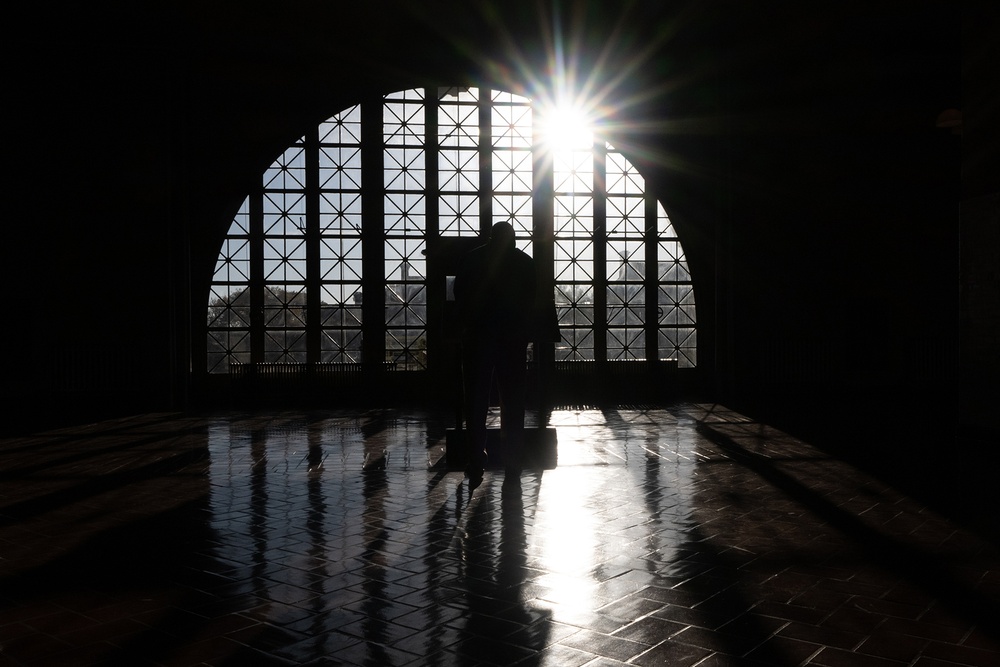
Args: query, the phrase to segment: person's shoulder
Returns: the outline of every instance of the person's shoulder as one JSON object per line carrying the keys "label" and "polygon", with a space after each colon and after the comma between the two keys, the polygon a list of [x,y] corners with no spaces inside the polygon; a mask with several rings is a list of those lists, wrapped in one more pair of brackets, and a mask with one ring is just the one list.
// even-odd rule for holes
{"label": "person's shoulder", "polygon": [[485,246],[477,246],[464,254],[459,263],[462,268],[469,268],[474,267],[481,262],[485,252]]}
{"label": "person's shoulder", "polygon": [[486,245],[481,245],[475,247],[467,252],[464,259],[469,263],[473,263],[480,262],[490,255],[490,248]]}

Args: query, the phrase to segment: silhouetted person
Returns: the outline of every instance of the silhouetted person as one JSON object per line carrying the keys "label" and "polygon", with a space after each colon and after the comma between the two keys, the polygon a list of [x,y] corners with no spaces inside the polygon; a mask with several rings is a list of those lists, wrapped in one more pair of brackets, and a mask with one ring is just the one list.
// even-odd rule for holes
{"label": "silhouetted person", "polygon": [[470,490],[475,489],[482,481],[486,460],[487,429],[486,424],[492,379],[496,377],[500,395],[501,425],[505,464],[505,482],[520,479],[525,411],[526,350],[533,328],[535,313],[535,267],[532,258],[516,248],[513,228],[506,221],[493,225],[488,243],[470,252],[455,280],[454,289],[461,326],[462,363],[468,464],[466,469]]}

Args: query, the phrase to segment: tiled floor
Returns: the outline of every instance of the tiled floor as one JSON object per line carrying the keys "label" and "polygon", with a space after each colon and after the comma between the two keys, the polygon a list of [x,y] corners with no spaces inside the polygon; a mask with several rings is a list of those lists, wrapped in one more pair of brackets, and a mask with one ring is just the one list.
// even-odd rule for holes
{"label": "tiled floor", "polygon": [[556,410],[549,421],[558,431],[558,467],[525,473],[520,490],[503,484],[503,473],[493,471],[469,498],[460,475],[442,466],[446,421],[417,411],[231,414],[208,417],[155,414],[2,441],[0,452],[0,664],[328,665],[756,665],[893,666],[1000,665],[1000,561],[996,547],[879,482],[799,441],[720,406],[684,404],[657,409]]}

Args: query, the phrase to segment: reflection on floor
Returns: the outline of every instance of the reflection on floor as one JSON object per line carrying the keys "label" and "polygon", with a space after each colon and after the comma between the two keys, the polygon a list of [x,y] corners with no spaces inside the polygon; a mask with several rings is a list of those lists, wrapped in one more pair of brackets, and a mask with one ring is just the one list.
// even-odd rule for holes
{"label": "reflection on floor", "polygon": [[202,417],[159,414],[4,440],[0,450],[0,664],[245,665],[822,665],[885,666],[1000,665],[1000,559],[994,546],[884,485],[796,439],[719,406],[684,404],[655,409],[556,410],[549,420],[558,430],[558,467],[525,473],[520,488],[504,483],[502,472],[488,472],[485,483],[469,497],[460,474],[443,468],[446,419],[403,411],[243,414]]}

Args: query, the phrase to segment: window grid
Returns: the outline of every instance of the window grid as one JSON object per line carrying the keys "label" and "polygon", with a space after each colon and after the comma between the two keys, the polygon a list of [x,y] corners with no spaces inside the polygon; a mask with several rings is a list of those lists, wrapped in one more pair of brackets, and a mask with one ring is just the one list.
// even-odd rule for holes
{"label": "window grid", "polygon": [[480,231],[479,108],[478,95],[475,89],[454,89],[445,89],[439,93],[437,124],[438,178],[438,204],[439,228],[441,236],[477,236]]}
{"label": "window grid", "polygon": [[320,124],[318,133],[319,215],[319,360],[323,363],[362,363],[363,335],[362,289],[363,285],[362,248],[362,166],[360,105],[356,105]]}
{"label": "window grid", "polygon": [[304,363],[307,359],[306,313],[307,309],[307,237],[306,186],[307,174],[305,139],[302,138],[282,154],[265,172],[263,178],[263,233],[262,244],[263,266],[263,362],[268,363]]}
{"label": "window grid", "polygon": [[385,360],[394,370],[422,370],[427,368],[427,359],[426,210],[427,192],[426,169],[426,122],[423,90],[409,90],[386,96],[383,106],[384,244]]}
{"label": "window grid", "polygon": [[594,283],[596,277],[594,195],[594,151],[560,150],[553,153],[553,204],[555,301],[561,339],[556,343],[554,357],[556,361],[594,361],[597,353],[597,340],[595,336],[595,310],[599,286]]}
{"label": "window grid", "polygon": [[647,243],[646,200],[641,179],[628,161],[609,144],[601,144],[604,157],[605,208],[606,286],[607,359],[633,361],[647,359],[647,299],[646,278]]}
{"label": "window grid", "polygon": [[533,115],[530,100],[513,94],[494,91],[490,110],[490,137],[492,180],[492,218],[490,224],[506,221],[514,228],[519,247],[531,254],[531,238],[533,234],[532,200],[533,184]]}
{"label": "window grid", "polygon": [[656,202],[657,239],[656,248],[658,252],[657,279],[658,288],[657,303],[658,324],[657,329],[657,349],[660,360],[676,360],[679,368],[694,368],[697,364],[697,345],[696,312],[694,290],[683,249],[666,212],[661,203]]}
{"label": "window grid", "polygon": [[228,371],[233,363],[250,363],[250,295],[248,289],[251,268],[250,245],[250,197],[243,201],[232,222],[217,261],[209,294],[207,346],[207,368],[210,373],[223,373]]}
{"label": "window grid", "polygon": [[[599,143],[591,150],[569,149],[553,152],[550,163],[541,159],[530,99],[509,93],[467,87],[399,91],[380,99],[380,110],[365,111],[365,127],[382,122],[377,134],[362,129],[362,104],[351,107],[323,122],[282,152],[263,173],[259,190],[241,203],[219,252],[210,288],[207,315],[207,372],[223,374],[239,363],[362,363],[362,350],[383,352],[387,367],[403,370],[426,370],[428,313],[427,252],[429,236],[478,236],[502,219],[515,226],[519,246],[532,254],[539,239],[550,239],[542,256],[552,257],[552,275],[561,339],[556,345],[554,360],[675,360],[681,368],[697,365],[695,296],[683,249],[663,206],[651,198],[634,166],[609,144]],[[533,230],[533,205],[551,205],[551,229]],[[368,322],[363,315],[362,296],[382,294],[384,318],[367,302]],[[369,223],[382,217],[382,229],[363,231],[363,201]],[[551,178],[550,194],[539,199],[533,188]],[[362,158],[381,165],[381,172],[368,168],[363,189]],[[383,347],[361,344],[364,336],[386,341]],[[378,181],[378,198],[372,198],[372,180]],[[538,172],[539,164],[552,166],[550,173]]]}

